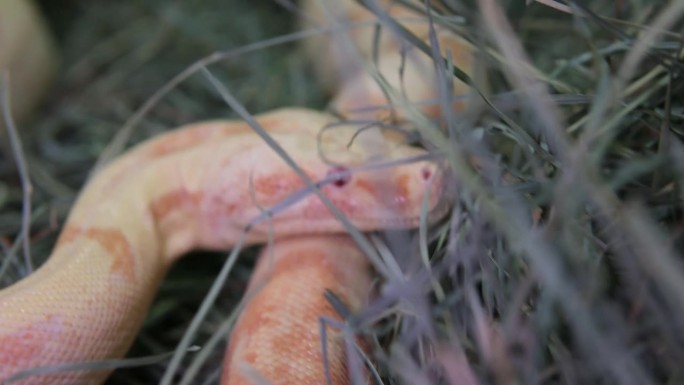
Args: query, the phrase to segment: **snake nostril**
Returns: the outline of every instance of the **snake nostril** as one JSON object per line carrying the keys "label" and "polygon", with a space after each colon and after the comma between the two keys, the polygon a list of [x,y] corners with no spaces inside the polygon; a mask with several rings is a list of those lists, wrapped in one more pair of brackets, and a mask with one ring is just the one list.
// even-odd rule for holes
{"label": "snake nostril", "polygon": [[328,173],[328,177],[332,179],[332,184],[336,187],[343,187],[348,184],[351,179],[351,174],[349,169],[345,167],[341,166],[336,166],[331,168]]}

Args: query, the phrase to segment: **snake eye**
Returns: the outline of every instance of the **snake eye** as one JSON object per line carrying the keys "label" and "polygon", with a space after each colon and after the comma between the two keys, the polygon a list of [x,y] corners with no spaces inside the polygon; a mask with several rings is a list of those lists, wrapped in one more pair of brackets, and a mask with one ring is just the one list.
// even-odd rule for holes
{"label": "snake eye", "polygon": [[430,179],[432,175],[432,170],[428,167],[423,167],[422,171],[421,169],[421,174],[422,178],[426,181]]}
{"label": "snake eye", "polygon": [[328,177],[332,180],[332,184],[336,187],[343,187],[348,184],[351,179],[351,173],[349,169],[345,167],[341,166],[335,166],[328,171]]}

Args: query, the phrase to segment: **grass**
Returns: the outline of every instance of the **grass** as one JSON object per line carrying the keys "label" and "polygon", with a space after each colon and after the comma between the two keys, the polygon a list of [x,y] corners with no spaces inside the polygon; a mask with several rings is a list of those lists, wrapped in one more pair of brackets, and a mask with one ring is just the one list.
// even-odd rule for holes
{"label": "grass", "polygon": [[[352,323],[372,336],[375,368],[386,383],[435,384],[539,383],[548,384],[675,384],[684,383],[684,265],[683,207],[684,155],[682,120],[682,1],[598,1],[568,9],[551,0],[533,3],[484,1],[446,2],[449,12],[463,17],[454,26],[479,46],[479,67],[470,77],[473,84],[496,108],[477,96],[468,109],[445,123],[446,131],[415,114],[411,116],[425,146],[443,154],[458,186],[451,217],[425,234],[417,255],[395,237],[373,237],[372,242],[387,242],[381,256],[389,267],[382,295]],[[275,2],[245,3],[206,1],[90,2],[71,0],[60,7],[44,2],[64,55],[60,79],[45,108],[21,132],[32,182],[31,249],[36,266],[47,254],[72,201],[86,176],[122,125],[163,85],[194,62],[210,54],[260,42],[254,50],[211,65],[210,70],[252,114],[288,104],[322,108],[328,99],[309,78],[310,64],[293,43],[264,47],[263,40],[295,31],[295,17]],[[178,263],[165,282],[130,357],[168,353],[176,347],[225,258],[225,254],[195,254]],[[171,90],[136,123],[124,143],[132,143],[186,122],[213,117],[236,117],[203,76],[192,76]],[[179,366],[193,385],[211,381],[221,361],[225,332],[250,272],[249,258],[240,258],[217,303],[199,326],[197,339],[205,348]],[[0,233],[8,241],[21,231],[22,192],[16,169],[2,159]],[[158,381],[164,373],[164,363],[117,371],[109,384],[140,384]],[[18,278],[24,272],[19,262],[2,282]],[[421,237],[398,237],[418,245]],[[478,169],[467,160],[478,158]],[[203,343],[213,337],[216,347]]]}

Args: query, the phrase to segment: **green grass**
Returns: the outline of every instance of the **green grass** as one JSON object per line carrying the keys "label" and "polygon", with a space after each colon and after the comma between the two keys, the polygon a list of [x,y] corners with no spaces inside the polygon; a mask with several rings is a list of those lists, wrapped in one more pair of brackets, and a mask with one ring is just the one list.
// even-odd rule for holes
{"label": "green grass", "polygon": [[[441,129],[417,115],[411,116],[425,146],[443,154],[458,187],[452,215],[429,233],[430,245],[415,253],[392,237],[384,238],[392,252],[381,255],[405,273],[387,273],[384,293],[357,320],[373,338],[375,366],[386,384],[646,384],[684,384],[684,221],[684,145],[681,48],[682,2],[596,0],[578,17],[538,3],[483,1],[460,2],[450,11],[466,20],[453,25],[480,48],[478,69],[471,77],[473,85],[496,106],[496,110],[479,98]],[[273,2],[204,1],[86,2],[73,0],[46,7],[63,53],[61,76],[46,105],[21,131],[34,189],[31,248],[36,264],[46,257],[73,199],[89,171],[125,122],[161,87],[194,62],[216,51],[228,51],[254,43],[257,48],[211,65],[211,71],[252,114],[288,104],[322,108],[328,99],[311,79],[308,58],[302,57],[295,43],[263,47],[263,41],[295,31],[295,17]],[[193,254],[174,267],[164,284],[130,357],[169,353],[176,347],[224,260],[226,254]],[[126,143],[133,143],[186,122],[215,117],[236,117],[204,77],[196,74],[172,89],[135,124]],[[226,323],[250,275],[250,258],[241,258],[219,299],[198,330],[197,342],[203,345],[213,334],[225,335]],[[22,196],[15,169],[3,157],[0,167],[0,234],[9,241],[20,231]],[[192,354],[180,367],[187,372],[192,359],[208,354],[190,384],[200,384],[213,377],[222,359],[224,339],[217,339],[217,347]],[[158,380],[164,374],[164,363],[116,372],[109,384],[147,384]],[[475,170],[467,159],[475,156],[483,166]],[[13,280],[22,274],[17,266]]]}

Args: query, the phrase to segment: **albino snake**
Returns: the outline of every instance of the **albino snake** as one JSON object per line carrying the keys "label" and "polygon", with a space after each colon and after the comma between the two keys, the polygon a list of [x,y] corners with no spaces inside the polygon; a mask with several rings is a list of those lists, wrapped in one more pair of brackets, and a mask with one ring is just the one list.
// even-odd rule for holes
{"label": "albino snake", "polygon": [[[318,317],[340,318],[322,294],[329,288],[352,310],[359,310],[371,295],[371,277],[367,259],[344,232],[344,228],[315,194],[303,195],[306,184],[244,121],[211,121],[185,126],[146,141],[118,158],[91,179],[82,191],[47,262],[31,275],[0,292],[0,382],[33,367],[84,362],[123,357],[131,344],[160,283],[170,265],[187,252],[197,248],[220,250],[232,248],[249,222],[263,215],[263,208],[280,207],[273,217],[249,227],[245,244],[265,243],[272,234],[276,240],[259,261],[248,292],[257,291],[243,312],[232,334],[221,384],[250,384],[242,369],[248,365],[272,384],[325,384]],[[416,227],[427,195],[429,221],[439,219],[446,211],[444,192],[445,174],[435,163],[424,160],[377,170],[358,170],[371,162],[399,160],[426,154],[424,150],[403,144],[403,136],[376,129],[358,130],[363,124],[347,124],[325,130],[319,138],[322,127],[339,120],[330,114],[290,107],[257,116],[257,121],[315,182],[334,175],[334,182],[321,186],[322,193],[361,231]],[[333,104],[346,117],[369,117],[352,109],[385,101],[383,92],[363,70],[341,62],[335,65],[321,65],[343,84]],[[420,67],[432,63],[432,59],[414,51],[415,62],[405,67],[405,77],[396,77],[398,42],[386,37],[379,67],[392,86],[411,80],[409,99],[416,102],[436,95],[432,81]],[[110,371],[67,371],[54,374],[29,376],[16,384],[101,384]],[[328,363],[333,384],[348,384],[343,344],[333,331],[328,336]],[[454,35],[442,30],[439,41],[465,66],[471,65],[470,47]],[[345,17],[372,20],[371,14],[351,2],[338,2]],[[308,14],[323,21],[322,9],[310,0],[304,7]],[[324,59],[336,59],[338,45],[329,43],[330,54],[316,54]],[[354,37],[362,52],[371,27],[361,36]],[[426,24],[410,30],[426,39]],[[278,205],[294,196],[301,198],[285,208]],[[308,49],[320,50],[320,41],[313,41]],[[425,114],[434,115],[439,109],[423,108]],[[457,81],[455,92],[465,87]]]}

